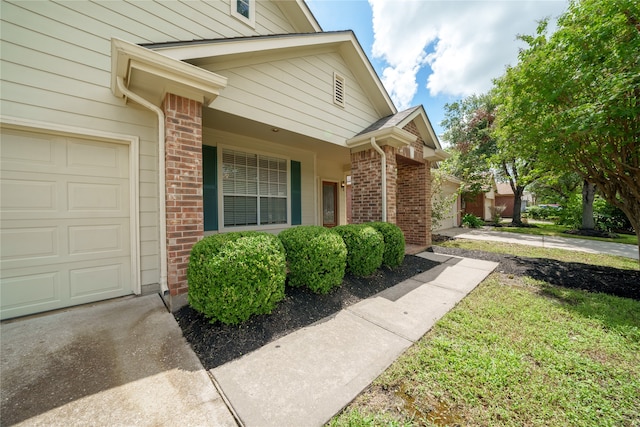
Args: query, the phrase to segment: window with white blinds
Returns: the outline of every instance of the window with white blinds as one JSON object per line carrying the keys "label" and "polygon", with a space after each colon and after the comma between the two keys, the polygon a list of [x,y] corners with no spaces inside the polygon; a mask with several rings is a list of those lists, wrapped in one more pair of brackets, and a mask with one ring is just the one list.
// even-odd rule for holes
{"label": "window with white blinds", "polygon": [[287,161],[283,159],[232,150],[224,149],[222,157],[222,179],[224,227],[265,225],[272,224],[287,224]]}

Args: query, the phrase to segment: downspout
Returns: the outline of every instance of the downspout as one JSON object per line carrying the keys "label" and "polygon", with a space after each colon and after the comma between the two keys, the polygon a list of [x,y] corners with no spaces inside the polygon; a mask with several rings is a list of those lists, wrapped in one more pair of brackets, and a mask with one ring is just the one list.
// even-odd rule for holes
{"label": "downspout", "polygon": [[165,160],[165,116],[162,110],[158,107],[125,87],[122,76],[118,76],[116,81],[118,88],[125,96],[146,108],[154,112],[158,118],[158,132],[159,154],[158,168],[159,180],[159,198],[160,246],[160,285],[163,296],[168,290],[167,279],[166,221],[166,207]]}
{"label": "downspout", "polygon": [[382,149],[376,144],[375,137],[371,137],[370,142],[373,148],[381,155],[382,173],[381,177],[382,183],[382,222],[387,222],[387,203],[386,172],[386,155]]}

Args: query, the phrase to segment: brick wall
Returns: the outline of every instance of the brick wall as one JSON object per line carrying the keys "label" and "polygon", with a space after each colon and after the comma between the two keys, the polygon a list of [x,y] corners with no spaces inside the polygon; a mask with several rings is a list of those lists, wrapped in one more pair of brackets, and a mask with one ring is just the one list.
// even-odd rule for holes
{"label": "brick wall", "polygon": [[431,246],[431,187],[430,182],[431,178],[429,161],[422,164],[399,163],[398,167],[397,212],[397,224],[403,232],[407,243],[426,247]]}
{"label": "brick wall", "polygon": [[165,116],[166,206],[168,287],[171,297],[187,293],[187,264],[192,246],[204,236],[203,206],[202,143],[202,103],[168,93],[163,104]]}
{"label": "brick wall", "polygon": [[431,181],[430,162],[423,160],[423,152],[424,142],[413,120],[402,128],[418,137],[412,144],[414,155],[410,157],[410,148],[406,147],[399,150],[400,161],[398,165],[398,188],[397,192],[398,202],[397,224],[403,231],[407,243],[426,247],[431,246]]}
{"label": "brick wall", "polygon": [[386,156],[386,168],[387,214],[387,222],[394,224],[396,224],[397,218],[397,157],[396,159],[397,148],[389,146],[381,146]]}
{"label": "brick wall", "polygon": [[352,198],[352,223],[361,223],[373,221],[380,221],[382,216],[381,189],[381,158],[379,154],[372,149],[351,153]]}
{"label": "brick wall", "polygon": [[[373,149],[369,149],[351,154],[351,223],[361,223],[382,220],[382,174],[381,155]],[[390,146],[382,146],[386,156],[387,222],[396,223],[396,199],[397,178],[396,149]]]}

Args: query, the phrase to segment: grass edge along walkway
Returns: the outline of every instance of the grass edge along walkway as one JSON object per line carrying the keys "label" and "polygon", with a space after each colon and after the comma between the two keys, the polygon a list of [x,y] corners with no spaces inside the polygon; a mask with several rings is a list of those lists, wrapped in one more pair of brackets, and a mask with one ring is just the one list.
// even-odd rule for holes
{"label": "grass edge along walkway", "polygon": [[637,404],[640,387],[640,302],[608,295],[554,287],[533,279],[494,273],[456,307],[435,325],[433,329],[405,353],[347,408],[330,422],[330,426],[489,425],[501,426],[518,425],[626,425],[631,426],[640,419],[640,408]]}
{"label": "grass edge along walkway", "polygon": [[632,234],[620,234],[615,238],[609,238],[579,235],[567,233],[571,228],[566,226],[558,225],[552,223],[536,222],[528,227],[513,227],[504,222],[504,226],[498,227],[487,225],[488,229],[492,231],[503,232],[518,234],[525,234],[545,236],[592,240],[615,243],[627,244],[635,246],[638,246],[638,240],[636,235]]}

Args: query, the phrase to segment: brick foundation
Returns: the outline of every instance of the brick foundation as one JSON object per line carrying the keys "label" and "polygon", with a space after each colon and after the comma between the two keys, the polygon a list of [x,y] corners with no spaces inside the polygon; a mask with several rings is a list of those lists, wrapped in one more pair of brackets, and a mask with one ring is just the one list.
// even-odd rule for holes
{"label": "brick foundation", "polygon": [[202,143],[202,103],[168,93],[162,106],[165,114],[166,214],[168,286],[171,297],[187,294],[187,265],[192,246],[204,236],[203,206]]}

